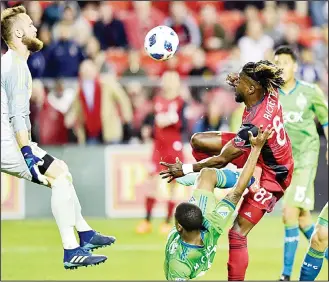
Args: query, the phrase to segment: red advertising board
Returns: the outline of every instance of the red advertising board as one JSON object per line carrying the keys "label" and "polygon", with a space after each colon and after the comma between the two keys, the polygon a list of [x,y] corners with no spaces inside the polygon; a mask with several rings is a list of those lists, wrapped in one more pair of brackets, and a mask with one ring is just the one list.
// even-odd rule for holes
{"label": "red advertising board", "polygon": [[1,219],[20,219],[24,218],[25,214],[25,208],[24,185],[24,180],[2,173],[1,174]]}
{"label": "red advertising board", "polygon": [[[166,199],[168,199],[168,192],[169,186],[166,181],[159,176],[156,182],[148,182],[149,176],[152,147],[147,145],[123,145],[119,146],[111,146],[107,147],[105,152],[106,176],[106,214],[110,217],[145,217],[144,203],[145,196],[150,188],[156,191],[158,201],[154,211],[154,216],[164,216],[166,209]],[[192,187],[188,188],[175,183],[175,198],[176,202],[188,200],[191,195]],[[186,162],[192,162],[191,148],[187,145],[184,149],[185,158]]]}

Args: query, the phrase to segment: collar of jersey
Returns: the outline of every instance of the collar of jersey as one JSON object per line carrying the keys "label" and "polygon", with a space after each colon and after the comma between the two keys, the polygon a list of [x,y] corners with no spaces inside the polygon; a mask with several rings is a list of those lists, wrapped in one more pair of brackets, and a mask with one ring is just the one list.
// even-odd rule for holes
{"label": "collar of jersey", "polygon": [[262,102],[265,98],[265,94],[256,104],[248,108],[246,108],[248,112],[249,111],[250,111],[255,107],[262,103]]}
{"label": "collar of jersey", "polygon": [[[182,239],[180,239],[182,243],[182,245],[184,245],[186,247],[196,249],[201,249],[205,247],[203,246],[195,245],[184,242]],[[204,239],[204,232],[201,232],[201,238],[203,242]]]}
{"label": "collar of jersey", "polygon": [[284,92],[280,87],[279,92],[281,95],[291,95],[296,89],[299,84],[299,80],[296,80],[296,83],[294,88],[287,93]]}
{"label": "collar of jersey", "polygon": [[14,54],[14,56],[23,62],[27,63],[26,62],[26,60],[24,60],[24,59],[19,53],[14,50],[9,48],[8,51]]}

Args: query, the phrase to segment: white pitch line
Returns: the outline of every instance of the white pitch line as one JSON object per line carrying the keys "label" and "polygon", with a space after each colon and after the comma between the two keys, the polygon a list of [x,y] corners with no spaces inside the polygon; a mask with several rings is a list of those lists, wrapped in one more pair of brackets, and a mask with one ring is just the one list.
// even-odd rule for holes
{"label": "white pitch line", "polygon": [[[118,252],[125,251],[164,251],[165,245],[156,245],[128,244],[124,244],[120,245],[119,243],[115,243],[117,244],[108,248],[111,251],[120,251]],[[1,252],[2,254],[7,253],[35,253],[55,251],[59,249],[61,247],[57,248],[52,246],[52,247],[29,246],[24,246],[20,247],[3,247],[1,248]],[[255,245],[253,246],[249,246],[250,249],[279,249],[283,247],[284,246],[274,245],[263,246],[259,245]],[[218,246],[218,250],[228,250],[228,245],[223,245],[225,246]]]}

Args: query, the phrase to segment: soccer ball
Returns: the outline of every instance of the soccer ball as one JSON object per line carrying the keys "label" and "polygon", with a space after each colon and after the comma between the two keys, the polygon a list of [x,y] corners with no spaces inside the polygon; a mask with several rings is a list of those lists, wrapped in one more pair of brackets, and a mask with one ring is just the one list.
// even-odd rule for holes
{"label": "soccer ball", "polygon": [[179,44],[179,40],[177,35],[175,31],[169,27],[165,26],[157,26],[148,32],[145,38],[144,45],[146,51],[151,58],[157,61],[164,61],[170,59],[174,55],[177,50]]}

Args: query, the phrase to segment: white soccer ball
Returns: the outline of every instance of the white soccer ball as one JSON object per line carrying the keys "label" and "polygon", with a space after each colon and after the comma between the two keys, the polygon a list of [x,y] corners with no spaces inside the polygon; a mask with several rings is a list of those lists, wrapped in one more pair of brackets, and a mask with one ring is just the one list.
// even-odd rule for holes
{"label": "white soccer ball", "polygon": [[144,47],[149,56],[153,59],[157,61],[164,61],[170,59],[174,55],[177,50],[179,44],[179,40],[177,35],[175,31],[171,28],[167,26],[157,26],[148,32],[145,38]]}

